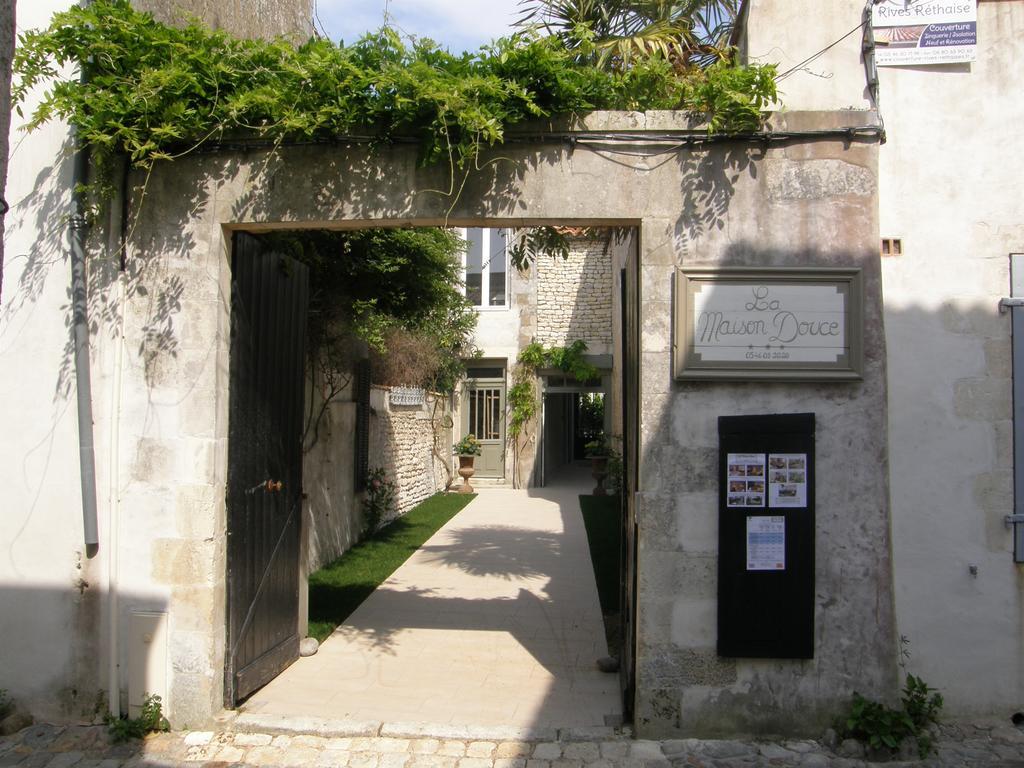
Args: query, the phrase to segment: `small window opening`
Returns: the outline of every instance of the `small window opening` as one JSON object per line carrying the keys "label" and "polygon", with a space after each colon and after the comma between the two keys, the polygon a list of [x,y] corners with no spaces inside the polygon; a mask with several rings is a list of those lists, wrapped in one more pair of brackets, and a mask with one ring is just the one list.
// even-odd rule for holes
{"label": "small window opening", "polygon": [[900,256],[903,252],[902,245],[902,240],[899,238],[883,238],[881,242],[881,255],[884,257]]}

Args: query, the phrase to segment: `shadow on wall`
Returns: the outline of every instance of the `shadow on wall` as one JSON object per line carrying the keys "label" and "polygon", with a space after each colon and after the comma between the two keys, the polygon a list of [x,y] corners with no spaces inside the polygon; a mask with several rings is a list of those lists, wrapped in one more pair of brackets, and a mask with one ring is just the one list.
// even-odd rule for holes
{"label": "shadow on wall", "polygon": [[[425,223],[444,224],[456,204],[468,215],[483,218],[497,211],[510,218],[528,206],[513,193],[528,168],[560,161],[560,148],[539,150],[529,160],[515,163],[498,158],[478,171],[452,173],[446,168],[419,169],[415,151],[396,151],[391,147],[369,152],[365,145],[338,147],[299,146],[268,150],[260,145],[241,142],[215,150],[196,152],[176,159],[173,165],[158,163],[150,173],[131,171],[126,174],[128,203],[122,207],[121,199],[101,202],[89,236],[89,306],[91,333],[116,340],[126,317],[127,351],[140,361],[148,387],[160,386],[174,370],[189,323],[181,314],[205,302],[229,305],[220,282],[222,253],[216,248],[222,231],[200,231],[196,225],[212,211],[217,222],[295,222],[299,229],[408,220],[411,210]],[[40,170],[32,194],[13,203],[7,218],[9,231],[19,226],[38,234],[27,253],[8,253],[5,262],[18,281],[6,291],[0,322],[5,334],[26,332],[31,314],[26,312],[39,298],[51,268],[68,261],[67,218],[60,213],[70,210],[70,162],[60,162]],[[55,400],[66,400],[74,383],[71,302],[62,306],[69,337],[54,384]],[[233,188],[239,192],[223,210],[214,190]],[[60,155],[69,158],[72,146],[66,140]]]}
{"label": "shadow on wall", "polygon": [[[0,672],[0,690],[5,690],[17,708],[42,721],[90,723],[102,718],[109,710],[108,681],[110,655],[108,624],[110,601],[101,576],[89,573],[100,569],[93,563],[83,563],[79,580],[63,589],[6,584],[0,585],[0,634],[3,638],[3,663]],[[165,598],[128,591],[117,592],[120,635],[117,662],[120,667],[120,709],[128,713],[130,704],[139,704],[146,693],[161,695],[164,715],[174,715],[167,670],[181,671],[171,661],[167,616],[168,606]],[[159,631],[147,638],[154,624],[154,614],[165,617]]]}
{"label": "shadow on wall", "polygon": [[328,405],[320,425],[318,442],[303,456],[303,479],[304,505],[307,516],[308,550],[308,567],[310,573],[339,557],[360,538],[361,516],[355,489],[355,441],[357,404],[349,400],[340,400]]}
{"label": "shadow on wall", "polygon": [[[138,205],[147,197],[161,192],[162,181],[135,177],[127,222],[121,220],[121,200],[101,201],[88,237],[89,322],[91,334],[114,340],[121,331],[122,314],[132,319],[126,325],[128,349],[139,358],[148,385],[159,384],[167,366],[166,359],[177,357],[181,334],[179,317],[188,284],[198,288],[199,281],[187,272],[198,244],[194,233],[188,232],[187,221],[206,198],[207,185],[222,182],[233,172],[229,163],[217,172],[211,171],[195,189],[178,197],[182,207],[176,211],[165,207]],[[6,333],[27,332],[32,307],[40,297],[53,267],[65,269],[69,258],[68,229],[70,182],[69,162],[41,169],[31,194],[13,203],[8,218],[8,230],[21,227],[37,234],[27,253],[8,253],[6,263],[18,273],[18,281],[6,293],[0,321]],[[73,369],[72,306],[69,300],[58,309],[63,314],[68,337],[54,383],[54,401],[67,400],[73,387]],[[208,273],[209,281],[200,292],[190,291],[187,299],[220,299],[216,276]],[[132,236],[139,227],[151,234],[143,241]],[[72,152],[67,140],[61,150],[63,156]],[[117,282],[123,280],[123,293]]]}
{"label": "shadow on wall", "polygon": [[[404,151],[391,146],[369,151],[365,145],[339,147],[331,146],[329,153],[316,146],[289,147],[263,156],[246,180],[246,191],[232,206],[229,221],[301,221],[319,213],[318,223],[345,222],[371,222],[375,220],[408,221],[412,211],[425,222],[444,224],[456,206],[463,217],[484,219],[498,215],[512,218],[529,207],[515,192],[527,171],[542,164],[557,165],[563,157],[561,148],[538,149],[527,161],[504,160],[497,151],[495,160],[476,169],[452,172],[446,166],[419,167],[415,149]],[[317,168],[315,176],[307,170]]]}
{"label": "shadow on wall", "polygon": [[[725,229],[726,218],[736,190],[736,185],[744,174],[756,181],[758,174],[758,163],[764,159],[765,149],[753,149],[745,145],[738,145],[724,150],[719,147],[713,150],[682,152],[677,157],[680,175],[680,187],[683,193],[683,207],[676,225],[676,243],[687,243],[699,240],[711,231]],[[685,245],[678,250],[683,258],[694,256]]]}
{"label": "shadow on wall", "polygon": [[[674,382],[669,351],[644,354],[644,394],[657,396],[645,412],[640,488],[649,532],[641,541],[639,584],[641,613],[649,617],[683,609],[681,616],[716,616],[718,464],[717,416],[815,411],[817,422],[816,602],[815,659],[807,661],[743,660],[718,657],[715,648],[715,627],[689,622],[661,633],[642,631],[638,639],[637,687],[642,693],[636,715],[639,730],[651,737],[682,732],[712,736],[731,733],[819,733],[856,690],[870,697],[888,697],[895,689],[897,648],[892,596],[887,458],[886,359],[878,252],[767,249],[754,242],[738,241],[726,248],[718,263],[723,266],[861,266],[864,274],[864,379],[855,383]],[[650,290],[670,295],[674,270],[665,267]],[[668,569],[685,576],[682,596],[664,586]],[[681,512],[678,499],[690,499]]]}
{"label": "shadow on wall", "polygon": [[[990,711],[993,692],[1016,690],[998,683],[1007,667],[993,668],[992,659],[1015,659],[1023,638],[1019,613],[1005,614],[1004,597],[1017,591],[1016,577],[1005,570],[1012,562],[1012,534],[1001,521],[1012,507],[1010,319],[984,301],[886,309],[884,329],[878,305],[878,254],[770,250],[740,242],[728,254],[730,264],[864,265],[869,290],[863,383],[673,382],[668,351],[645,358],[647,408],[641,481],[644,524],[639,576],[642,629],[639,639],[638,678],[642,694],[636,727],[653,738],[672,733],[717,738],[742,733],[819,735],[856,692],[885,700],[900,686],[895,601],[900,633],[908,636],[912,653],[908,670],[946,694],[948,709]],[[719,461],[717,439],[717,416],[814,412],[816,416],[815,659],[803,661],[722,658],[716,652]],[[991,580],[983,585],[968,573],[969,561],[988,568]],[[982,637],[972,630],[981,623],[992,628]],[[966,690],[980,703],[956,696]]]}

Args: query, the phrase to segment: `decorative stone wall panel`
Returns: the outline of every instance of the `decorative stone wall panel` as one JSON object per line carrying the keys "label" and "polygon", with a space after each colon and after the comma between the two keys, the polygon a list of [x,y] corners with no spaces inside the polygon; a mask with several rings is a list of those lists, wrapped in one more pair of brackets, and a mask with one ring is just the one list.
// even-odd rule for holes
{"label": "decorative stone wall panel", "polygon": [[[397,485],[396,512],[400,516],[424,499],[447,488],[452,439],[451,428],[443,425],[450,423],[450,410],[445,400],[429,393],[422,405],[392,405],[385,389],[374,388],[371,400],[372,406],[370,448],[370,468],[383,467],[389,479]],[[436,453],[444,457],[446,464]]]}
{"label": "decorative stone wall panel", "polygon": [[537,259],[537,325],[536,340],[547,346],[564,346],[578,339],[585,341],[590,348],[610,345],[612,341],[612,261],[609,242],[605,240],[578,240],[572,242],[568,258],[542,256]]}

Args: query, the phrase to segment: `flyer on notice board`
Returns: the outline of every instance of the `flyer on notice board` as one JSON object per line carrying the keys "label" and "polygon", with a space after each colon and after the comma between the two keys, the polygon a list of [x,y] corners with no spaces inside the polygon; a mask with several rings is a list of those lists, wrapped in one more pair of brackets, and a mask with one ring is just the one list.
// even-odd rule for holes
{"label": "flyer on notice board", "polygon": [[770,570],[774,571],[785,570],[785,516],[747,516],[747,527],[746,570],[751,571]]}
{"label": "flyer on notice board", "polygon": [[807,454],[770,454],[768,458],[769,503],[771,507],[795,507],[802,508],[807,506]]}
{"label": "flyer on notice board", "polygon": [[728,473],[727,508],[763,508],[765,504],[766,489],[765,468],[765,453],[729,453],[727,457]]}

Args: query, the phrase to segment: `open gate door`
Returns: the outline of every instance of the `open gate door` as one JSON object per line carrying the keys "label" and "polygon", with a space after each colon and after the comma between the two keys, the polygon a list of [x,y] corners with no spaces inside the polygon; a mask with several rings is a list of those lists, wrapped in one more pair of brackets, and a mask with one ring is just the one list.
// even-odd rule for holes
{"label": "open gate door", "polygon": [[624,719],[631,721],[634,709],[635,693],[637,565],[637,534],[635,500],[638,484],[640,421],[640,303],[638,246],[635,240],[621,274],[622,368],[623,447],[622,518],[620,564],[620,606],[621,616],[620,683],[622,694]]}
{"label": "open gate door", "polygon": [[226,701],[228,708],[271,680],[298,657],[299,559],[302,528],[301,497],[303,381],[308,295],[308,269],[301,263],[266,249],[258,239],[245,233],[235,233],[233,252],[227,512],[227,596]]}

